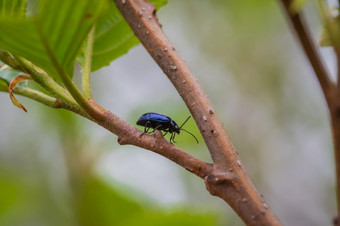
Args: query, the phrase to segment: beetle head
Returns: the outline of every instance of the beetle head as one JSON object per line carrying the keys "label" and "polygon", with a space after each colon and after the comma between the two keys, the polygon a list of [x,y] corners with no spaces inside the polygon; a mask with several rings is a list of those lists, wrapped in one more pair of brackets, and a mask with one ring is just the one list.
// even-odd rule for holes
{"label": "beetle head", "polygon": [[171,125],[169,129],[169,131],[170,133],[175,132],[178,134],[180,133],[181,128],[179,127],[178,126],[173,120],[171,120],[170,125]]}

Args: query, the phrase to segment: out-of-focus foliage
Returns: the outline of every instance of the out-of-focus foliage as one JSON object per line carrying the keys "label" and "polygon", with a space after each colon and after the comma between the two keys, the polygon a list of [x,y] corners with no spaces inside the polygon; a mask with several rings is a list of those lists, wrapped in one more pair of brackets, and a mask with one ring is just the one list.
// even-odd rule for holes
{"label": "out-of-focus foliage", "polygon": [[310,1],[311,0],[293,0],[290,8],[291,11],[296,13],[301,11],[303,7],[304,7],[306,3]]}
{"label": "out-of-focus foliage", "polygon": [[[49,121],[47,129],[52,128],[57,129],[61,140],[63,153],[54,153],[54,162],[59,162],[53,166],[61,173],[56,174],[48,168],[50,163],[34,158],[38,166],[30,166],[28,159],[23,159],[23,164],[19,167],[7,165],[0,161],[0,184],[1,188],[0,199],[0,225],[25,225],[29,224],[36,225],[81,225],[88,226],[99,225],[103,226],[120,225],[181,225],[185,226],[192,225],[204,226],[217,225],[218,219],[215,215],[183,208],[160,208],[142,199],[134,199],[140,195],[131,190],[128,196],[124,195],[108,181],[94,171],[100,153],[88,148],[92,146],[89,142],[83,143],[87,136],[81,132],[83,127],[75,115],[63,111],[58,113],[48,110],[49,114],[41,117],[42,124]],[[39,154],[32,150],[26,149],[31,154]],[[53,123],[47,118],[53,117]],[[65,157],[64,161],[58,158]]]}
{"label": "out-of-focus foliage", "polygon": [[[54,200],[57,198],[65,199],[62,194],[51,194],[47,187],[39,188],[32,186],[32,182],[7,170],[1,169],[0,182],[1,187],[0,224],[5,226],[16,225],[38,224],[49,225],[74,225],[75,222],[80,225],[88,226],[99,225],[105,226],[118,225],[176,225],[181,225],[185,226],[192,225],[204,226],[216,225],[217,220],[215,216],[186,210],[174,210],[168,209],[161,210],[146,203],[139,202],[121,195],[111,186],[101,178],[97,176],[90,176],[84,180],[78,189],[73,188],[71,196],[69,200]],[[58,220],[53,222],[54,218]],[[42,183],[38,181],[34,183]]]}
{"label": "out-of-focus foliage", "polygon": [[[83,43],[93,24],[98,22],[97,26],[96,35],[94,43],[94,50],[92,62],[93,66],[92,70],[96,70],[107,65],[113,60],[124,54],[132,47],[138,43],[132,31],[119,12],[112,1],[105,0],[95,1],[88,1],[68,0],[64,1],[56,0],[51,1],[39,0],[33,9],[30,17],[24,18],[27,4],[25,0],[2,0],[2,5],[0,4],[0,12],[4,12],[0,16],[0,49],[7,50],[13,55],[25,58],[46,71],[51,76],[56,80],[59,80],[56,66],[52,59],[55,58],[62,68],[71,76],[73,75],[74,65],[75,61],[79,54]],[[159,7],[165,4],[166,0],[153,0],[152,3]],[[84,59],[80,57],[80,63]],[[33,5],[32,1],[27,2]],[[6,17],[6,15],[11,15],[11,17]],[[13,5],[18,7],[9,7]]]}
{"label": "out-of-focus foliage", "polygon": [[[92,67],[92,71],[95,71],[101,68],[110,64],[110,62],[124,54],[129,51],[130,48],[138,44],[139,44],[139,40],[134,36],[133,32],[118,10],[113,1],[110,1],[109,5],[109,9],[100,17],[96,26],[96,32],[93,50]],[[150,2],[155,5],[157,9],[166,4],[167,0],[151,0]],[[80,58],[81,63],[84,58]]]}
{"label": "out-of-focus foliage", "polygon": [[178,225],[189,226],[200,225],[204,226],[211,225],[216,225],[217,220],[213,216],[209,215],[198,214],[191,211],[175,211],[177,210],[164,211],[150,208],[128,198],[120,195],[107,184],[103,181],[93,178],[86,182],[80,195],[79,211],[80,213],[81,225],[87,226],[100,225],[119,225],[123,226],[138,225],[154,226],[163,225]]}
{"label": "out-of-focus foliage", "polygon": [[[55,0],[51,1],[44,0],[34,1],[29,1],[30,16],[25,17],[27,5],[27,0],[2,0],[0,6],[0,59],[9,66],[16,70],[23,71],[17,61],[23,58],[31,62],[44,71],[55,80],[62,84],[61,77],[67,75],[72,77],[74,72],[74,67],[76,59],[84,66],[84,56],[81,52],[92,48],[95,52],[87,54],[87,62],[92,62],[92,71],[107,65],[113,60],[124,54],[138,42],[132,31],[117,9],[113,1],[104,0],[96,1],[83,1],[75,0],[59,1]],[[94,40],[83,44],[91,30],[97,27]],[[0,79],[8,82],[8,76],[6,71],[2,70],[0,73]],[[158,8],[167,3],[164,0],[154,0],[152,1]],[[6,91],[6,86],[2,80],[1,85],[1,91]],[[13,101],[17,105],[23,106],[19,102]],[[45,83],[40,85],[45,88]],[[12,100],[16,99],[11,96]]]}
{"label": "out-of-focus foliage", "polygon": [[51,60],[51,55],[46,48],[50,48],[50,50],[60,65],[71,77],[73,74],[74,63],[79,52],[83,42],[91,28],[93,24],[101,13],[107,1],[103,0],[97,1],[79,1],[75,0],[57,1],[49,1],[41,0],[39,3],[39,9],[35,9],[33,18],[12,18],[14,19],[2,18],[0,21],[0,48],[9,51],[12,55],[23,57],[32,62],[47,72],[58,81],[58,77],[55,66]]}
{"label": "out-of-focus foliage", "polygon": [[320,38],[320,45],[324,47],[331,47],[329,46],[335,47],[339,52],[340,46],[340,21],[339,10],[339,6],[335,7],[327,8],[329,7],[324,1],[318,0],[318,5],[323,26],[322,26]]}
{"label": "out-of-focus foliage", "polygon": [[[340,37],[340,32],[339,21],[340,17],[338,16],[334,18],[333,19],[333,20],[323,27],[321,32],[320,39],[320,45],[324,47],[329,47],[334,45],[334,44],[331,37],[337,38]],[[327,29],[326,27],[327,25]]]}
{"label": "out-of-focus foliage", "polygon": [[5,91],[3,92],[8,91],[8,85],[5,81],[0,79],[0,91]]}
{"label": "out-of-focus foliage", "polygon": [[1,5],[0,12],[0,18],[21,18],[25,17],[26,10],[27,6],[27,1],[25,0],[0,0],[0,7]]}

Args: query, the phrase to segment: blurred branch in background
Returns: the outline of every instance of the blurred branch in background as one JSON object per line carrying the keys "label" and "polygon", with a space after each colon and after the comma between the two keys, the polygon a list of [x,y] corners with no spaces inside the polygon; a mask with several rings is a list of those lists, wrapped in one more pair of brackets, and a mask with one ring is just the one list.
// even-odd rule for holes
{"label": "blurred branch in background", "polygon": [[[338,75],[336,84],[331,81],[331,75],[326,71],[326,66],[323,62],[320,54],[317,50],[316,45],[303,18],[301,9],[294,10],[293,5],[294,0],[281,0],[284,9],[288,19],[292,25],[296,33],[298,38],[319,82],[329,110],[333,136],[334,150],[337,187],[336,185],[337,193],[337,207],[338,205],[337,215],[334,219],[334,225],[340,225],[340,113],[340,90],[336,87],[340,87],[340,72],[340,62],[339,58],[340,54],[340,32],[334,33],[330,24],[335,22],[336,20],[337,32],[340,26],[339,20],[328,16],[331,10],[327,7],[325,7],[323,1],[318,1],[319,10],[322,17],[322,22],[325,28],[325,32],[327,32],[327,36],[329,39],[328,45],[333,47],[337,61]],[[336,17],[339,18],[338,14]]]}

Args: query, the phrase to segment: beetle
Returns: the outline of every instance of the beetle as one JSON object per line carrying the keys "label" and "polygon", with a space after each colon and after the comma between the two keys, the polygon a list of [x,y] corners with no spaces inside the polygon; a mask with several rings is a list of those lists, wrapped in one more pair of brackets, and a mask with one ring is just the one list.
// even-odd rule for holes
{"label": "beetle", "polygon": [[180,134],[181,129],[182,130],[188,133],[193,136],[195,140],[199,143],[197,138],[190,132],[182,128],[185,123],[189,120],[191,116],[188,117],[180,127],[178,126],[174,120],[173,120],[168,116],[159,113],[153,112],[149,112],[144,114],[140,117],[136,123],[136,124],[140,126],[144,126],[144,131],[140,136],[140,137],[149,132],[148,132],[150,128],[153,128],[153,131],[149,134],[151,134],[157,130],[165,132],[164,137],[167,133],[171,133],[170,142],[171,144],[176,143],[174,139],[176,134]]}

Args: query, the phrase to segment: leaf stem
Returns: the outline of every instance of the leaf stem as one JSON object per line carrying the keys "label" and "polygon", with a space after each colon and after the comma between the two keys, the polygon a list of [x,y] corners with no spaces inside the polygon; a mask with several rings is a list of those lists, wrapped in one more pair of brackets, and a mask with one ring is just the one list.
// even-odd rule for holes
{"label": "leaf stem", "polygon": [[95,35],[96,26],[94,25],[91,30],[88,36],[86,43],[84,56],[85,60],[84,64],[82,67],[82,90],[83,94],[87,100],[91,99],[92,98],[91,87],[91,68],[92,60],[93,46]]}
{"label": "leaf stem", "polygon": [[59,63],[54,54],[48,43],[46,38],[42,32],[38,27],[37,29],[40,35],[43,44],[51,61],[66,88],[72,96],[76,102],[80,105],[81,108],[85,110],[91,117],[100,119],[104,111],[99,107],[95,104],[91,104],[83,95],[79,90],[70,77]]}
{"label": "leaf stem", "polygon": [[[74,105],[70,103],[60,100],[33,89],[29,88],[25,88],[18,86],[13,90],[13,93],[32,99],[45,105],[52,108],[61,108],[69,110],[86,118],[87,118],[92,121],[96,122],[93,118],[89,116],[86,112],[79,107],[79,105]],[[0,88],[0,91],[7,92],[8,92],[8,89],[4,90]]]}
{"label": "leaf stem", "polygon": [[16,57],[16,59],[19,63],[23,71],[29,74],[35,82],[36,82],[50,93],[56,98],[64,101],[74,105],[78,105],[68,91],[66,90],[56,82],[42,70],[34,65],[30,62],[25,59],[20,57]]}
{"label": "leaf stem", "polygon": [[12,91],[16,94],[18,94],[34,100],[39,102],[49,107],[56,108],[58,108],[61,107],[56,104],[56,98],[49,96],[43,93],[33,89],[29,88],[25,88],[18,86]]}
{"label": "leaf stem", "polygon": [[[62,108],[67,109],[93,121],[95,120],[87,114],[79,105],[70,94],[70,93],[61,86],[56,82],[41,69],[36,66],[27,60],[23,58],[19,57],[15,57],[19,64],[22,70],[30,75],[32,79],[45,89],[55,97],[55,103],[57,108]],[[53,104],[50,103],[51,99],[49,100],[43,97],[36,96],[37,93],[30,93],[28,97],[36,100],[40,102],[39,99],[43,100],[43,104],[53,107]],[[15,88],[13,93],[17,93]],[[7,92],[9,90],[3,90]],[[25,97],[26,95],[21,94]],[[45,100],[47,104],[45,104]]]}

